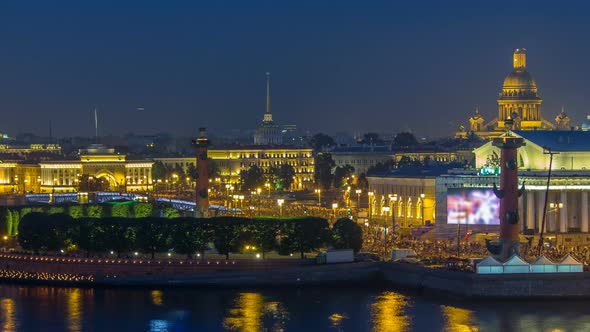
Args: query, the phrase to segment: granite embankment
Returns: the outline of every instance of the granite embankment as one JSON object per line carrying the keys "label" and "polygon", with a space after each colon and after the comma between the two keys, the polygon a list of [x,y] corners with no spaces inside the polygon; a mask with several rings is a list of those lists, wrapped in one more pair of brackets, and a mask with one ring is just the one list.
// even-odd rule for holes
{"label": "granite embankment", "polygon": [[488,275],[428,268],[419,265],[396,263],[384,263],[382,267],[382,278],[389,283],[398,287],[436,293],[452,294],[459,297],[478,298],[507,298],[514,299],[537,298],[590,298],[590,272],[576,273],[540,273]]}
{"label": "granite embankment", "polygon": [[53,257],[6,254],[0,254],[0,280],[8,282],[95,286],[99,285],[120,286],[213,286],[217,287],[322,286],[345,285],[356,286],[381,285],[470,298],[507,298],[514,299],[537,298],[590,298],[590,272],[578,273],[484,275],[423,267],[419,265],[385,262],[363,262],[323,265],[318,265],[312,260],[165,260]]}
{"label": "granite embankment", "polygon": [[150,285],[225,286],[229,287],[240,286],[272,286],[354,284],[363,281],[377,280],[381,274],[380,262],[363,262],[347,264],[317,265],[314,260],[297,260],[293,259],[277,260],[164,260],[54,257],[0,254],[0,279],[7,281],[68,284],[107,285],[126,285],[133,286]]}

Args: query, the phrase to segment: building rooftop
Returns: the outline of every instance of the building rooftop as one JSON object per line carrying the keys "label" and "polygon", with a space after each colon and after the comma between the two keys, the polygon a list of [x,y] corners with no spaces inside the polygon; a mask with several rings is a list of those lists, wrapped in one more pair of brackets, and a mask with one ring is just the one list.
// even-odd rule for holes
{"label": "building rooftop", "polygon": [[557,152],[561,151],[566,152],[574,152],[578,151],[583,152],[590,151],[590,131],[540,131],[514,131],[515,134],[533,143]]}

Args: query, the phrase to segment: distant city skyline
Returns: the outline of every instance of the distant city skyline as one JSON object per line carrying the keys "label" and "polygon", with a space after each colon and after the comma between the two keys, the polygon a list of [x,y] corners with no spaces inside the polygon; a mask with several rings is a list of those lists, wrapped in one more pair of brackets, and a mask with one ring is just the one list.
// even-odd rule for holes
{"label": "distant city skyline", "polygon": [[543,100],[543,115],[551,121],[564,106],[574,125],[582,122],[588,112],[586,76],[590,69],[590,44],[584,43],[590,30],[590,22],[585,15],[588,5],[580,1],[558,6],[550,2],[519,3],[507,2],[482,3],[425,1],[420,3],[329,1],[305,0],[287,4],[261,0],[191,3],[173,0],[164,3],[123,1],[98,3],[59,1],[50,3],[33,0],[0,5],[0,37],[4,43],[0,55],[0,108],[4,117],[0,132],[14,135],[20,132],[48,133],[51,120],[54,136],[91,136],[94,132],[93,109],[99,109],[99,135],[121,135],[129,132],[144,133],[168,132],[181,136],[195,136],[198,128],[254,130],[261,123],[265,108],[265,72],[273,74],[273,116],[277,125],[292,124],[312,132],[334,133],[344,131],[351,133],[413,131],[418,136],[451,136],[459,124],[464,124],[477,104],[483,116],[490,120],[497,112],[496,100],[504,77],[511,69],[511,55],[514,48],[525,47],[529,53],[528,68],[537,81]]}

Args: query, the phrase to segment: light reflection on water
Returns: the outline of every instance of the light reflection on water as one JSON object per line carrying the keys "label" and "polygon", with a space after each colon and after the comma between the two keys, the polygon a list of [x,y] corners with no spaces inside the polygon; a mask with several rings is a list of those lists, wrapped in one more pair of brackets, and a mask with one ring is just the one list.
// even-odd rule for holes
{"label": "light reflection on water", "polygon": [[175,332],[192,331],[238,331],[242,332],[265,331],[387,331],[399,332],[420,331],[476,332],[499,331],[590,331],[590,314],[585,311],[590,301],[561,301],[495,302],[483,301],[475,302],[426,297],[399,292],[357,288],[342,288],[276,289],[249,291],[222,289],[175,289],[153,290],[131,289],[87,289],[0,285],[0,332],[35,331],[125,331]]}
{"label": "light reflection on water", "polygon": [[378,296],[372,306],[373,313],[372,316],[374,327],[374,331],[379,332],[401,332],[408,331],[408,327],[410,322],[410,318],[404,311],[407,305],[407,301],[406,297],[398,293],[392,292],[384,292]]}
{"label": "light reflection on water", "polygon": [[12,332],[16,331],[15,320],[15,301],[10,298],[4,298],[0,300],[1,319],[2,325],[2,332]]}
{"label": "light reflection on water", "polygon": [[442,305],[441,308],[445,321],[445,331],[454,332],[475,332],[479,331],[478,327],[476,326],[472,311],[470,310],[454,307],[452,306]]}
{"label": "light reflection on water", "polygon": [[78,332],[82,331],[82,293],[81,289],[78,288],[66,289],[67,303],[67,327],[69,332]]}

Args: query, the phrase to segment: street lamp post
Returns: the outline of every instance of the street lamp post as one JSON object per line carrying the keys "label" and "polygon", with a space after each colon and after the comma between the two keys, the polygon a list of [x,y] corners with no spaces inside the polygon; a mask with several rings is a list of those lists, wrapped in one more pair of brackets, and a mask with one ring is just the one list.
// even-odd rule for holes
{"label": "street lamp post", "polygon": [[423,193],[420,194],[421,202],[421,217],[422,225],[423,227],[425,222],[424,209],[424,202],[425,194]]}
{"label": "street lamp post", "polygon": [[357,195],[357,212],[359,211],[360,207],[360,196],[362,192],[362,190],[360,189],[358,189],[355,191]]}
{"label": "street lamp post", "polygon": [[396,204],[398,198],[396,193],[392,196],[390,196],[390,201],[392,206],[391,208],[392,226],[393,230],[395,230],[396,224],[395,220]]}
{"label": "street lamp post", "polygon": [[315,189],[315,193],[319,194],[318,195],[318,206],[321,206],[321,189]]}
{"label": "street lamp post", "polygon": [[261,188],[257,188],[256,192],[258,196],[258,216],[260,216],[261,212],[260,213],[261,203],[261,193],[262,189]]}
{"label": "street lamp post", "polygon": [[372,202],[371,202],[374,195],[374,192],[371,191],[367,193],[368,197],[368,219],[370,223],[371,221],[372,210],[371,206]]}
{"label": "street lamp post", "polygon": [[277,199],[277,202],[279,206],[279,216],[282,217],[282,206],[284,202],[284,199]]}
{"label": "street lamp post", "polygon": [[337,203],[333,203],[332,206],[334,214],[334,221],[336,221],[336,211],[338,207],[338,204]]}
{"label": "street lamp post", "polygon": [[558,234],[560,230],[559,210],[563,207],[563,203],[559,202],[555,202],[557,203],[550,203],[549,206],[552,212],[555,212],[554,216],[555,222],[554,221],[555,229],[555,244],[557,248],[558,242]]}

